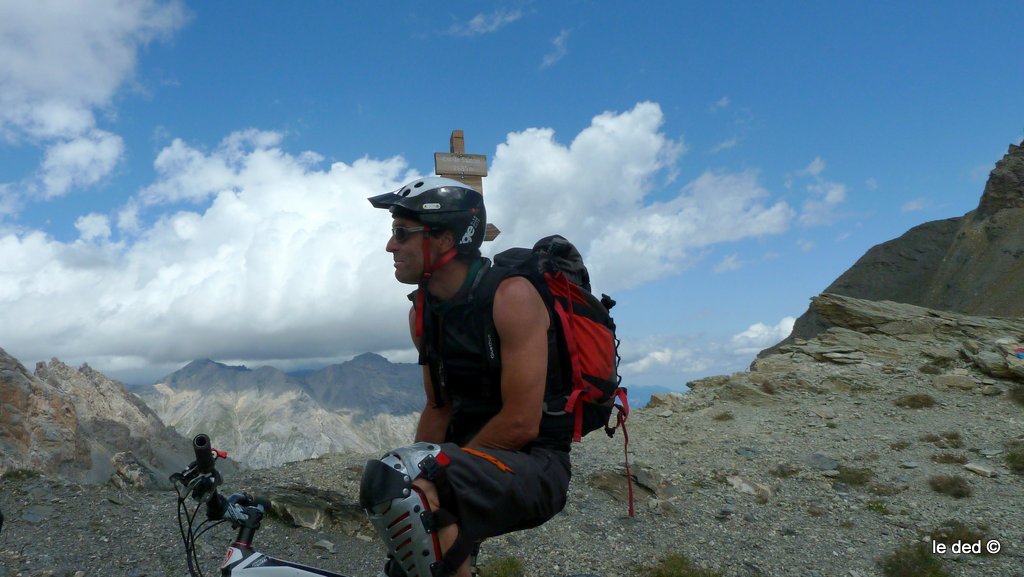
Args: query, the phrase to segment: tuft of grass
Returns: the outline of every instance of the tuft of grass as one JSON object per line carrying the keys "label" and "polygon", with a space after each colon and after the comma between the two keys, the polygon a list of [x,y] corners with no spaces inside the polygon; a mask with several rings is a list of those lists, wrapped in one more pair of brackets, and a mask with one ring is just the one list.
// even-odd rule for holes
{"label": "tuft of grass", "polygon": [[867,509],[881,515],[891,515],[892,511],[888,509],[884,501],[878,500],[869,500],[866,504]]}
{"label": "tuft of grass", "polygon": [[734,419],[734,415],[729,411],[725,411],[718,414],[713,417],[714,420],[719,421],[729,421]]}
{"label": "tuft of grass", "polygon": [[1006,443],[1007,451],[1004,459],[1007,466],[1010,470],[1018,474],[1024,474],[1024,441],[1017,440]]}
{"label": "tuft of grass", "polygon": [[1024,406],[1024,385],[1019,384],[1009,388],[1008,395],[1010,399],[1019,405]]}
{"label": "tuft of grass", "polygon": [[962,465],[968,462],[967,456],[957,453],[939,453],[932,455],[931,460],[936,463],[943,464],[951,464]]}
{"label": "tuft of grass", "polygon": [[633,572],[636,575],[646,577],[722,577],[723,573],[719,571],[697,567],[686,557],[677,553],[671,553],[660,561],[653,567],[643,567]]}
{"label": "tuft of grass", "polygon": [[509,557],[503,557],[479,567],[479,577],[524,577],[524,571],[520,559]]}
{"label": "tuft of grass", "polygon": [[955,431],[948,431],[941,434],[942,435],[930,434],[926,434],[921,437],[922,441],[933,443],[940,448],[962,448],[964,444],[960,433]]}
{"label": "tuft of grass", "polygon": [[827,514],[827,510],[820,506],[821,505],[813,504],[808,507],[807,512],[811,517],[822,517]]}
{"label": "tuft of grass", "polygon": [[776,386],[770,382],[765,382],[761,383],[760,387],[763,392],[769,395],[774,395],[777,391]]}
{"label": "tuft of grass", "polygon": [[838,428],[838,424],[833,421],[829,421],[825,424],[827,428],[834,429]]}
{"label": "tuft of grass", "polygon": [[[950,548],[955,542],[968,543],[974,543],[982,540],[986,537],[987,526],[969,526],[959,521],[950,519],[945,522],[931,531],[933,541],[945,544]],[[988,551],[983,547],[982,554],[989,555]]]}
{"label": "tuft of grass", "polygon": [[901,546],[885,557],[878,561],[879,568],[886,577],[949,577],[948,573],[943,569],[941,558],[931,553],[930,545],[922,542],[916,542]]}
{"label": "tuft of grass", "polygon": [[876,483],[872,483],[868,488],[868,492],[875,495],[882,496],[892,496],[904,492],[908,487],[905,485],[902,486],[890,484]]}
{"label": "tuft of grass", "polygon": [[933,491],[959,499],[972,496],[972,489],[969,483],[962,477],[954,475],[940,475],[929,478],[929,484]]}
{"label": "tuft of grass", "polygon": [[851,486],[864,486],[874,478],[874,472],[868,468],[860,468],[840,466],[838,469],[839,474],[835,479],[836,482],[844,483]]}
{"label": "tuft of grass", "polygon": [[28,469],[13,469],[3,473],[2,477],[4,480],[17,481],[24,481],[41,477],[41,473],[37,471]]}
{"label": "tuft of grass", "polygon": [[793,465],[788,463],[780,463],[768,471],[770,474],[779,478],[789,478],[799,473],[799,469]]}
{"label": "tuft of grass", "polygon": [[917,409],[932,407],[936,405],[936,401],[931,395],[925,394],[914,394],[910,395],[905,395],[898,398],[894,401],[895,405],[902,408]]}

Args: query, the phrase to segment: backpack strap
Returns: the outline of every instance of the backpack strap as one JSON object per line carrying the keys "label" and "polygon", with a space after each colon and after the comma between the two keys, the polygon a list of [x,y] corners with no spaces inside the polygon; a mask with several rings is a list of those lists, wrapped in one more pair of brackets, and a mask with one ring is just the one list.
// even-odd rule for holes
{"label": "backpack strap", "polygon": [[[417,322],[422,324],[421,347],[418,356],[418,365],[427,366],[430,374],[435,403],[433,408],[442,408],[445,404],[441,393],[446,383],[443,359],[437,350],[436,344],[440,338],[440,324],[435,313],[427,303],[425,287],[421,286],[418,290],[407,296],[417,309]],[[493,268],[489,259],[481,258],[482,264],[476,272],[467,290],[468,294],[466,298],[473,299],[478,290],[479,285],[490,276],[488,272]],[[419,311],[422,306],[422,315]],[[417,331],[421,330],[418,326]]]}

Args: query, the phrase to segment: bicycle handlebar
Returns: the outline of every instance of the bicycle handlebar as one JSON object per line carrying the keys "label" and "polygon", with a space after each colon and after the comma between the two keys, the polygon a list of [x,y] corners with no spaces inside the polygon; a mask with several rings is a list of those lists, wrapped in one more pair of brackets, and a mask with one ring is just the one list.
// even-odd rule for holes
{"label": "bicycle handlebar", "polygon": [[193,448],[196,458],[196,464],[197,472],[201,474],[205,474],[214,472],[214,455],[209,436],[205,434],[197,434],[193,440]]}

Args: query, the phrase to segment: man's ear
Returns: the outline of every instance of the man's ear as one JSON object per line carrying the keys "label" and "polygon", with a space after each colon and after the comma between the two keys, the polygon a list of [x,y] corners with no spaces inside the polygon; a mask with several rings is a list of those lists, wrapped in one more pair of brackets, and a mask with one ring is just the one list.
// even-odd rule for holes
{"label": "man's ear", "polygon": [[443,253],[455,246],[455,234],[450,230],[445,230],[435,239],[440,252]]}

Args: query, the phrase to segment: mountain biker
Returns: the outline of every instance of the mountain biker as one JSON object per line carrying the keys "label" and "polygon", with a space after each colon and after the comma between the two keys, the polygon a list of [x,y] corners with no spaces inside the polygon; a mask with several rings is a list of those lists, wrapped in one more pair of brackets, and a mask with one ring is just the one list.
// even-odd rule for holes
{"label": "mountain biker", "polygon": [[[385,247],[394,259],[395,277],[401,283],[418,285],[409,315],[410,333],[420,354],[426,402],[417,427],[414,445],[397,449],[381,460],[367,463],[359,499],[390,550],[384,576],[470,575],[469,555],[474,544],[486,538],[541,525],[564,508],[570,476],[569,448],[573,423],[563,410],[567,385],[562,383],[552,319],[539,293],[527,278],[511,275],[499,282],[490,311],[498,342],[486,333],[474,292],[485,274],[504,274],[479,255],[487,219],[482,194],[456,180],[427,176],[394,191],[369,198],[373,206],[391,211],[393,232]],[[394,536],[397,519],[410,512],[417,520]],[[402,553],[411,535],[416,554]],[[421,509],[429,511],[424,518],[414,514]],[[407,472],[407,479],[393,471]]]}

